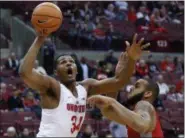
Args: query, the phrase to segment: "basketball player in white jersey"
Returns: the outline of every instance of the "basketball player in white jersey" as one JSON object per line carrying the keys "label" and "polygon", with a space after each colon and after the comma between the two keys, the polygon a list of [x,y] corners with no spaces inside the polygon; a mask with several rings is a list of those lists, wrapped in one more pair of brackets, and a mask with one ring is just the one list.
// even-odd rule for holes
{"label": "basketball player in white jersey", "polygon": [[[26,84],[33,89],[40,91],[41,99],[42,113],[41,122],[39,130],[37,137],[76,137],[84,120],[86,108],[86,103],[87,97],[96,94],[104,94],[108,92],[116,92],[126,84],[133,73],[135,65],[135,61],[140,57],[142,52],[142,49],[150,45],[148,44],[141,46],[144,40],[143,37],[137,44],[136,40],[137,36],[136,34],[133,39],[133,44],[127,48],[127,52],[123,53],[121,57],[127,56],[126,60],[123,58],[120,58],[117,67],[116,72],[114,77],[99,81],[94,79],[88,79],[81,82],[76,82],[77,68],[75,63],[73,59],[70,55],[64,55],[57,58],[55,75],[57,76],[59,81],[49,76],[41,74],[35,71],[34,67],[34,63],[45,38],[44,36],[39,36],[36,38],[28,52],[27,52],[21,65],[19,71],[21,77]],[[128,41],[126,46],[129,46]],[[124,59],[124,63],[122,60]]]}

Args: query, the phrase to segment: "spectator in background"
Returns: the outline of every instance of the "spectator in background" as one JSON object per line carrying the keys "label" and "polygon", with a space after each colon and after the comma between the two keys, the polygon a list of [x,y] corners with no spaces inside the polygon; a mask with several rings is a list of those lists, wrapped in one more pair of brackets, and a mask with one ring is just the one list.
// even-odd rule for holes
{"label": "spectator in background", "polygon": [[175,67],[173,61],[172,63],[171,57],[167,56],[166,56],[164,60],[161,62],[160,67],[162,71],[173,72]]}
{"label": "spectator in background", "polygon": [[2,82],[1,84],[0,82],[0,101],[2,101],[2,100],[6,102],[7,102],[9,97],[10,97],[10,94],[8,90],[7,89],[7,84]]}
{"label": "spectator in background", "polygon": [[89,20],[91,19],[89,14],[86,14],[85,19],[85,21],[84,21],[87,26],[87,30],[91,32],[92,31],[96,28],[95,24],[91,21],[93,20]]}
{"label": "spectator in background", "polygon": [[149,75],[152,76],[154,72],[155,73],[159,73],[159,69],[157,65],[152,56],[151,54],[149,57],[148,55],[148,59],[147,63],[149,70]]}
{"label": "spectator in background", "polygon": [[30,132],[29,132],[28,128],[24,128],[22,133],[20,137],[21,138],[32,138],[34,137],[30,136]]}
{"label": "spectator in background", "polygon": [[181,21],[177,19],[178,15],[181,11],[179,7],[181,6],[178,6],[178,2],[172,1],[170,2],[169,3],[168,7],[169,7],[168,9],[168,13],[171,18],[172,18],[172,22],[177,24],[181,24]]}
{"label": "spectator in background", "polygon": [[114,55],[114,51],[113,50],[109,50],[107,54],[106,56],[105,54],[104,62],[106,63],[110,63],[114,65],[116,65],[118,61],[116,57]]}
{"label": "spectator in background", "polygon": [[10,138],[18,138],[16,130],[13,126],[11,126],[7,128],[7,130],[6,134],[3,135]]}
{"label": "spectator in background", "polygon": [[47,38],[44,45],[43,50],[43,66],[46,71],[48,75],[53,75],[54,61],[55,50],[56,50],[54,43],[53,45],[50,38]]}
{"label": "spectator in background", "polygon": [[147,13],[146,6],[141,6],[140,5],[139,10],[136,14],[137,19],[135,23],[136,23],[136,26],[139,32],[144,32],[142,31],[147,32],[148,32],[150,28],[149,27],[150,18],[149,17]]}
{"label": "spectator in background", "polygon": [[128,3],[125,1],[115,1],[115,5],[122,11],[127,11],[128,9]]}
{"label": "spectator in background", "polygon": [[92,134],[93,136],[93,131],[91,125],[86,125],[83,132],[79,133],[80,134],[76,137],[79,138],[91,138]]}
{"label": "spectator in background", "polygon": [[101,80],[108,78],[108,76],[106,70],[106,63],[103,61],[99,61],[98,66],[96,77],[96,79]]}
{"label": "spectator in background", "polygon": [[8,99],[10,96],[9,92],[7,90],[7,85],[6,84],[2,82],[1,84],[0,82],[0,110],[5,111],[7,111],[8,107],[7,100],[8,102]]}
{"label": "spectator in background", "polygon": [[113,4],[109,4],[106,10],[104,10],[104,13],[107,20],[111,20],[115,19],[116,15],[114,12],[114,8],[115,8]]}
{"label": "spectator in background", "polygon": [[136,76],[140,78],[145,77],[143,76],[149,75],[149,71],[148,66],[145,62],[145,60],[141,59],[136,65]]}
{"label": "spectator in background", "polygon": [[160,13],[161,17],[165,20],[163,21],[170,22],[171,20],[171,19],[168,15],[166,6],[164,5],[162,5],[160,11]]}
{"label": "spectator in background", "polygon": [[150,31],[154,32],[155,33],[164,33],[168,31],[166,29],[162,27],[162,23],[167,22],[168,22],[168,20],[167,16],[165,16],[161,17],[160,12],[160,10],[156,8],[154,8],[153,12],[150,17]]}
{"label": "spectator in background", "polygon": [[122,10],[118,7],[117,6],[116,17],[115,19],[119,21],[122,21],[127,20],[128,17],[127,16],[126,11]]}
{"label": "spectator in background", "polygon": [[38,105],[38,101],[34,98],[34,96],[32,92],[28,92],[26,96],[23,101],[24,106],[24,108],[29,109],[30,109],[34,106]]}
{"label": "spectator in background", "polygon": [[128,137],[127,130],[126,126],[116,123],[118,122],[111,121],[111,123],[109,125],[109,129],[111,133],[114,138],[121,138]]}
{"label": "spectator in background", "polygon": [[94,17],[97,18],[95,17],[101,18],[105,18],[104,12],[103,8],[99,5],[98,4],[95,8],[95,13],[93,19]]}
{"label": "spectator in background", "polygon": [[79,38],[80,41],[79,42],[80,46],[86,46],[87,49],[87,47],[91,48],[92,46],[93,41],[92,38],[92,31],[94,28],[92,27],[95,27],[91,21],[89,21],[88,24],[87,24],[83,22],[81,22],[81,27],[79,35],[80,40]]}
{"label": "spectator in background", "polygon": [[83,75],[83,80],[88,79],[86,78],[90,78],[91,75],[90,68],[87,63],[87,59],[84,57],[82,57],[81,60],[81,64]]}
{"label": "spectator in background", "polygon": [[22,99],[20,97],[20,91],[16,88],[14,88],[13,93],[13,94],[8,100],[8,106],[9,110],[14,111],[18,111],[23,110],[24,106],[23,105]]}
{"label": "spectator in background", "polygon": [[76,54],[74,53],[71,54],[71,55],[74,60],[77,67],[78,73],[76,77],[77,82],[78,81],[82,81],[83,79],[83,70],[80,62]]}
{"label": "spectator in background", "polygon": [[160,10],[156,8],[153,10],[153,12],[151,16],[151,21],[158,26],[161,26],[161,23],[166,22],[167,22],[167,21],[166,17],[163,17],[163,19],[160,15]]}
{"label": "spectator in background", "polygon": [[96,25],[97,23],[96,28],[97,29],[93,30],[94,43],[93,44],[93,49],[98,50],[106,50],[109,48],[105,46],[108,46],[106,45],[105,44],[106,34],[104,30],[103,31],[103,26],[101,22],[100,22],[98,17],[96,17]]}
{"label": "spectator in background", "polygon": [[143,19],[147,22],[151,21],[150,20],[150,19],[147,13],[146,8],[145,6],[141,6],[140,8],[139,6],[139,10],[136,14],[137,20],[142,19]]}
{"label": "spectator in background", "polygon": [[68,33],[69,33],[70,38],[73,37],[75,37],[79,35],[81,29],[80,26],[80,22],[76,22],[74,28],[70,28]]}
{"label": "spectator in background", "polygon": [[83,8],[79,10],[81,19],[84,19],[87,14],[91,17],[90,18],[93,16],[93,12],[91,8],[90,9],[91,2],[89,1],[85,3]]}
{"label": "spectator in background", "polygon": [[157,79],[157,83],[159,87],[159,93],[160,95],[165,94],[167,94],[169,91],[169,87],[168,86],[164,81],[163,75],[159,74],[161,75],[158,75]]}
{"label": "spectator in background", "polygon": [[80,46],[80,38],[81,28],[80,23],[81,22],[77,21],[74,26],[74,28],[70,28],[68,32],[69,40],[71,41],[69,41],[71,46],[75,45],[74,49],[75,48],[81,47]]}
{"label": "spectator in background", "polygon": [[128,16],[128,21],[133,22],[131,23],[135,23],[137,18],[136,13],[135,7],[131,5],[129,9]]}
{"label": "spectator in background", "polygon": [[170,87],[170,91],[167,96],[167,99],[172,101],[175,102],[184,102],[184,91],[183,93],[179,92],[176,91],[176,89],[175,85],[174,85]]}
{"label": "spectator in background", "polygon": [[183,73],[183,62],[181,57],[175,57],[173,62],[175,67],[175,72],[178,73]]}
{"label": "spectator in background", "polygon": [[180,79],[180,80],[177,81],[176,86],[176,92],[182,92],[184,89],[184,75],[182,75]]}
{"label": "spectator in background", "polygon": [[8,59],[5,63],[6,70],[7,69],[11,69],[15,71],[16,71],[17,68],[19,64],[19,61],[16,56],[14,52],[12,52]]}

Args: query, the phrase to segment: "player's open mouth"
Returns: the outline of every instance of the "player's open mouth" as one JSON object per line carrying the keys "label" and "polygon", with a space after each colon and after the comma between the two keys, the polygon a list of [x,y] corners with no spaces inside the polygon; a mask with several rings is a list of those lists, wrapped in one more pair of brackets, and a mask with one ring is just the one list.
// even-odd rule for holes
{"label": "player's open mouth", "polygon": [[70,67],[67,71],[68,76],[69,75],[72,75],[73,73],[72,69]]}

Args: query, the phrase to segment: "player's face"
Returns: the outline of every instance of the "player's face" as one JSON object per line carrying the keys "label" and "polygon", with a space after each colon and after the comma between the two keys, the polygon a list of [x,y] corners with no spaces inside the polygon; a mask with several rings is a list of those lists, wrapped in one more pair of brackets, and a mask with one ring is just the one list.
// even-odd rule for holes
{"label": "player's face", "polygon": [[143,98],[147,83],[149,83],[147,81],[143,79],[139,79],[132,88],[130,92],[128,94],[128,98],[127,96],[128,100],[127,102],[131,103],[129,104],[134,104],[141,100],[143,99],[141,98]]}
{"label": "player's face", "polygon": [[74,82],[76,79],[77,72],[77,68],[74,60],[71,56],[62,56],[58,59],[57,64],[57,66],[56,71],[57,75],[63,83],[67,83]]}

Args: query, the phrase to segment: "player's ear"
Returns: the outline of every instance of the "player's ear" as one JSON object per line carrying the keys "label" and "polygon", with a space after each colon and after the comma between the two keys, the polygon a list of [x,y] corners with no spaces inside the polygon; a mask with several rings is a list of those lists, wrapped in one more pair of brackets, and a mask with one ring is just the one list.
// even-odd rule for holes
{"label": "player's ear", "polygon": [[152,91],[147,91],[144,93],[144,97],[147,98],[151,97],[152,95]]}
{"label": "player's ear", "polygon": [[54,73],[54,75],[57,76],[57,72],[55,68]]}

